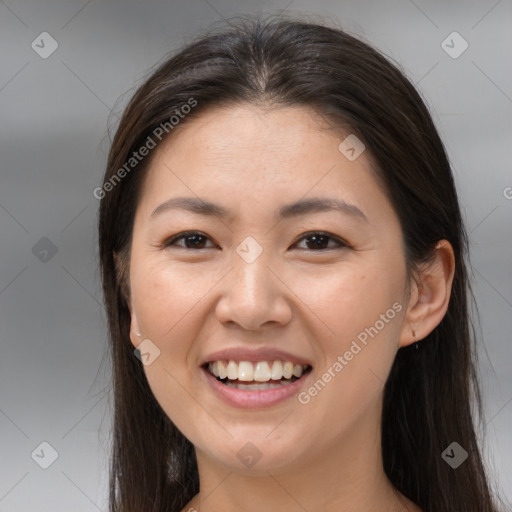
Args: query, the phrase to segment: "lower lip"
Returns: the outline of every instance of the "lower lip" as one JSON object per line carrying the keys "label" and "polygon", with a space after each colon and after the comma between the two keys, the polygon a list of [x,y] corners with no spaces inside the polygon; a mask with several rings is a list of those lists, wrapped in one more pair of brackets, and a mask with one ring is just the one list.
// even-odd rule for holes
{"label": "lower lip", "polygon": [[311,371],[289,384],[283,385],[278,388],[259,390],[248,390],[246,391],[230,387],[219,381],[205,369],[201,368],[202,373],[206,376],[207,381],[219,397],[224,401],[230,405],[241,408],[258,408],[269,407],[279,403],[296,394],[306,381],[310,375]]}

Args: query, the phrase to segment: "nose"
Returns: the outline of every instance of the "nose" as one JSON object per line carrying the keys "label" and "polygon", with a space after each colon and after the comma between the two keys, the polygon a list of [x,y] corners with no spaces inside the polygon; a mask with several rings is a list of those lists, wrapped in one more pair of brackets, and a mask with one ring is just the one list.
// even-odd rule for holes
{"label": "nose", "polygon": [[247,261],[235,252],[233,256],[233,268],[221,282],[220,287],[221,296],[216,305],[216,317],[222,324],[236,324],[245,330],[256,331],[263,329],[272,325],[274,327],[284,326],[292,319],[292,310],[290,297],[291,293],[283,278],[268,260],[264,250],[263,253],[253,261]]}

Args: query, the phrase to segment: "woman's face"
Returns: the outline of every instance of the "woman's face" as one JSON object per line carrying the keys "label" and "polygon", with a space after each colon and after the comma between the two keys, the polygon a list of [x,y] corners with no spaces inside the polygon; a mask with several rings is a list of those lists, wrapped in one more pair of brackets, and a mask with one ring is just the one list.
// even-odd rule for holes
{"label": "woman's face", "polygon": [[[411,342],[410,330],[405,321],[407,281],[401,231],[398,218],[370,170],[369,154],[351,139],[340,145],[348,135],[322,129],[322,122],[312,110],[287,108],[266,112],[248,105],[210,111],[182,126],[160,147],[155,150],[135,218],[130,264],[130,278],[132,323],[130,335],[134,346],[142,344],[144,370],[154,395],[170,419],[195,446],[199,456],[241,471],[283,471],[319,460],[340,450],[358,452],[363,442],[378,438],[382,390],[399,345]],[[168,200],[187,197],[193,208],[163,206]],[[222,383],[205,368],[212,362],[211,370],[227,378]],[[186,231],[191,233],[171,243],[171,238]],[[297,381],[290,378],[290,371],[302,375]],[[339,209],[327,207],[335,201],[342,205]]]}

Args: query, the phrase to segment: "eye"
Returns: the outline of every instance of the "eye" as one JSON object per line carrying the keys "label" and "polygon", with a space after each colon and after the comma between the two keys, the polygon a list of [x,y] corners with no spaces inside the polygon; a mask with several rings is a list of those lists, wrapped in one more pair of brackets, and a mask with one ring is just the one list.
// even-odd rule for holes
{"label": "eye", "polygon": [[176,235],[164,242],[163,247],[168,247],[173,245],[177,245],[176,242],[182,239],[185,241],[185,248],[182,244],[178,246],[187,249],[191,248],[200,249],[204,249],[204,241],[209,238],[205,235],[196,231],[191,231]]}
{"label": "eye", "polygon": [[[340,238],[325,232],[310,232],[302,236],[295,245],[300,241],[305,240],[308,249],[315,251],[322,251],[328,249],[333,249],[345,247],[350,247],[350,245],[342,240]],[[209,237],[200,232],[194,231],[189,231],[174,236],[164,242],[163,247],[176,246],[187,249],[205,249],[205,241],[209,240]],[[328,245],[329,241],[336,243],[335,247],[326,247],[326,243]],[[175,242],[184,240],[184,245],[179,245]]]}
{"label": "eye", "polygon": [[[306,240],[306,245],[312,248],[313,251],[322,251],[328,249],[334,249],[344,247],[350,247],[349,244],[340,239],[340,238],[325,232],[310,232],[302,236],[298,241]],[[339,247],[326,247],[326,242],[328,245],[329,240],[334,242]],[[307,242],[308,240],[313,242]]]}

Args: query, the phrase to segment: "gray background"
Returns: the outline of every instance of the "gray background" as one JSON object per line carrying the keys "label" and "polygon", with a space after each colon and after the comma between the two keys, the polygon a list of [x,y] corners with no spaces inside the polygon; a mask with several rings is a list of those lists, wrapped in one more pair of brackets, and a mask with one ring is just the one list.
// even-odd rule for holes
{"label": "gray background", "polygon": [[[106,511],[110,414],[109,363],[105,356],[107,339],[96,257],[96,227],[98,202],[92,190],[100,184],[109,143],[106,133],[109,115],[112,124],[147,71],[179,45],[217,20],[244,13],[286,11],[336,17],[345,29],[368,40],[401,65],[425,98],[449,151],[470,236],[474,274],[474,287],[480,310],[482,330],[480,369],[485,395],[487,434],[485,452],[492,473],[510,501],[512,497],[512,375],[510,370],[512,315],[511,231],[512,195],[511,151],[512,133],[512,74],[510,54],[512,35],[511,0],[452,1],[400,0],[386,1],[321,1],[287,0],[259,2],[223,0],[158,1],[42,0],[0,0],[1,75],[0,80],[1,129],[0,244],[0,366],[0,512],[49,511]],[[46,30],[58,42],[58,49],[45,60],[30,46]],[[470,45],[457,59],[447,54],[441,43],[456,30]],[[47,470],[37,464],[51,461],[49,449],[39,445],[46,440],[59,455]],[[455,41],[453,51],[462,49],[460,40]]]}

